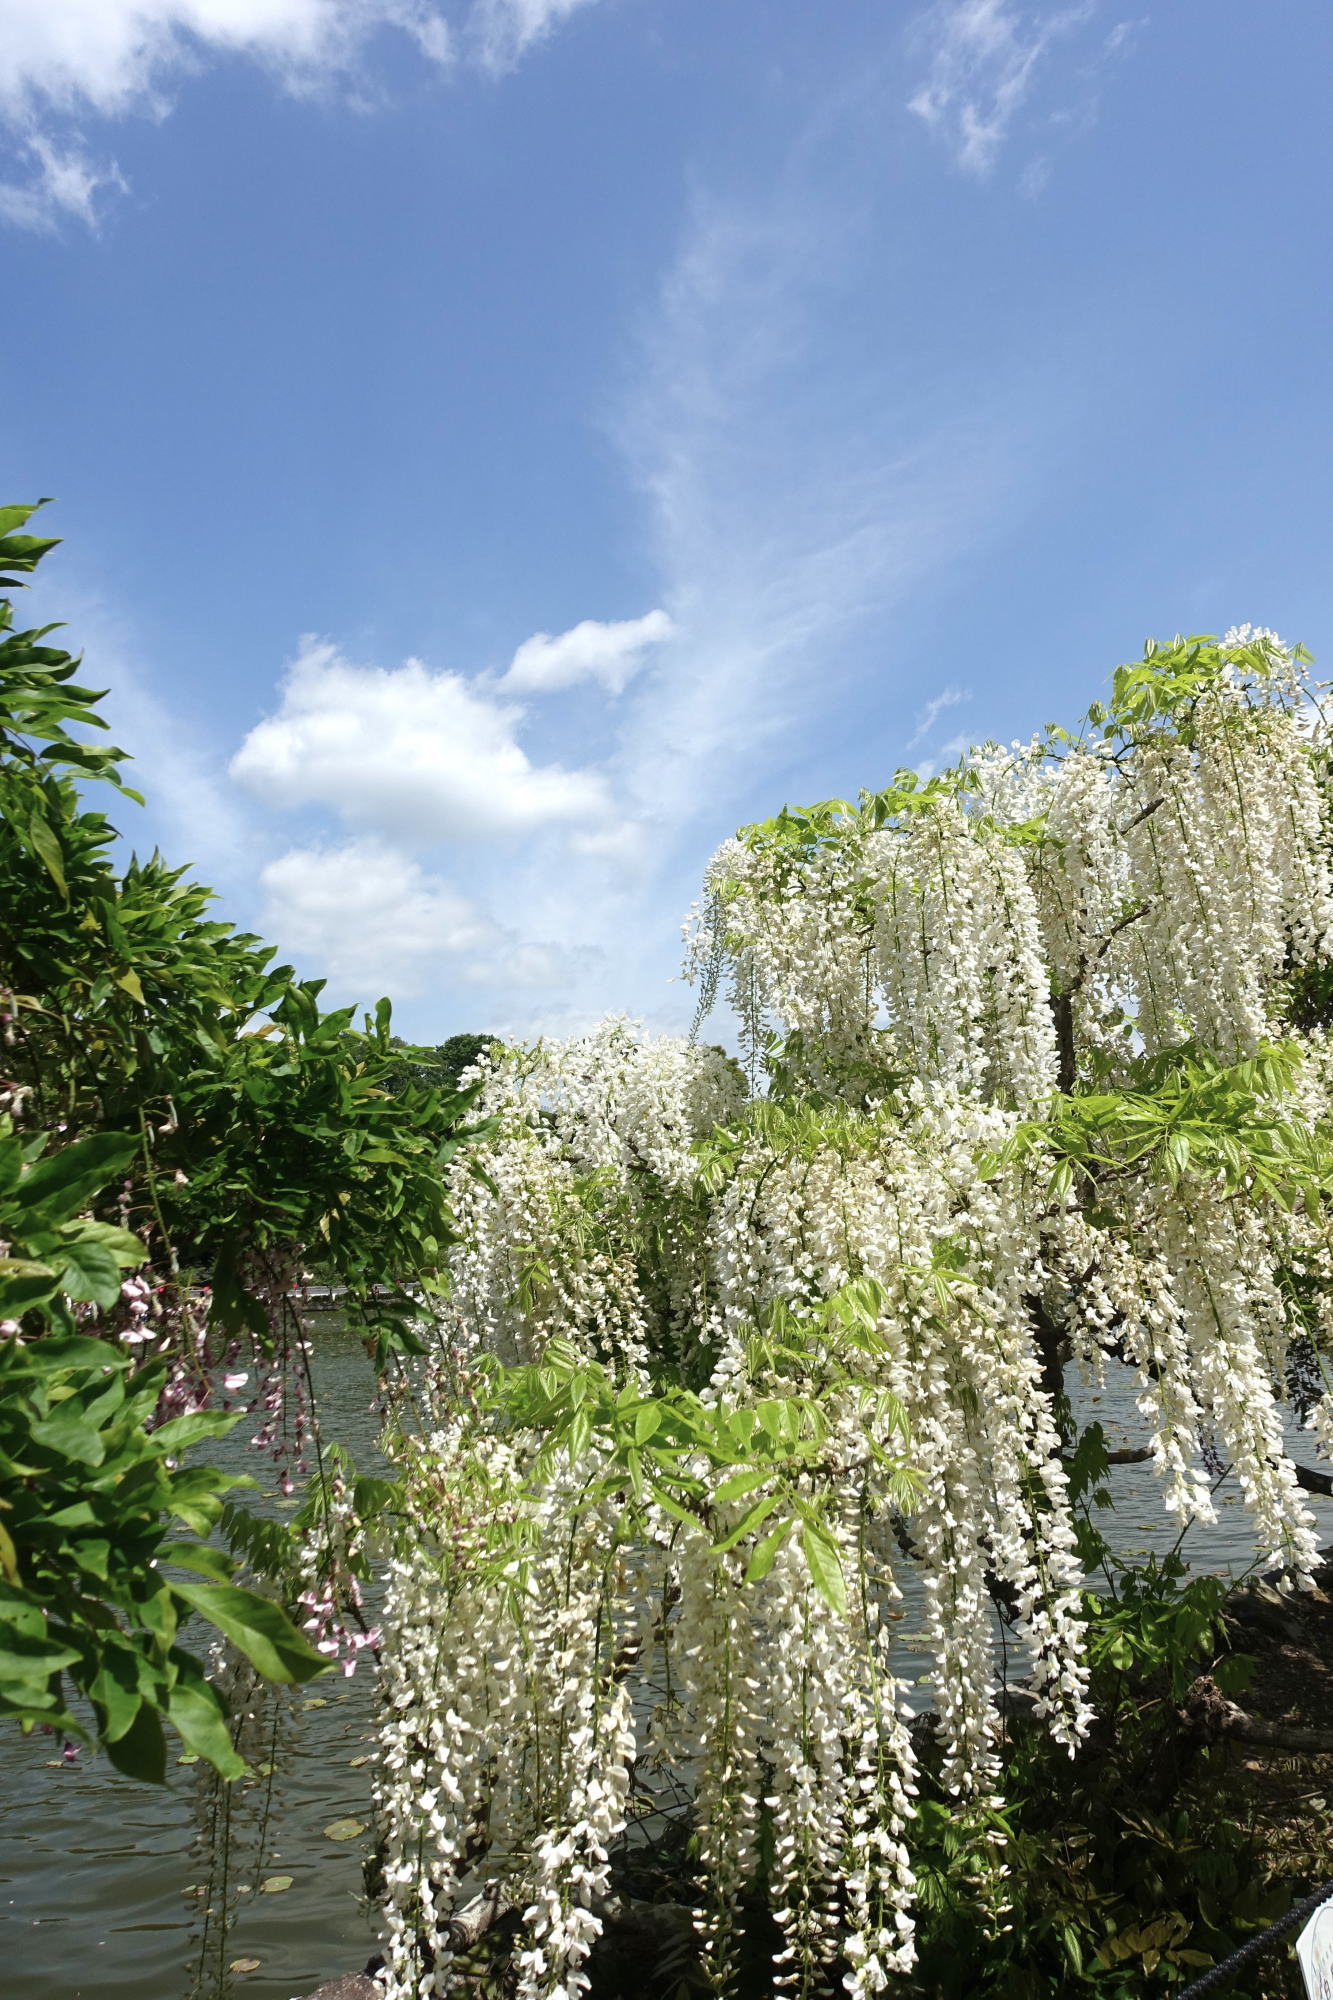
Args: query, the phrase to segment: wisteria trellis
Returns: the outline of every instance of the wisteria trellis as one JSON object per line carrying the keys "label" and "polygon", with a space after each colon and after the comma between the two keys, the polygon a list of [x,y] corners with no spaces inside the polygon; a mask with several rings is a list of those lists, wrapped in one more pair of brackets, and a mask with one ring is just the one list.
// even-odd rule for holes
{"label": "wisteria trellis", "polygon": [[397,1445],[409,1506],[386,1609],[380,1805],[387,1842],[389,1992],[395,2000],[450,1991],[444,1919],[486,1881],[524,1914],[520,2000],[578,1994],[634,1783],[667,1766],[690,1784],[697,1844],[695,1920],[713,1990],[734,1984],[741,1894],[758,1885],[779,1926],[776,1991],[879,1993],[912,1964],[912,1751],[892,1642],[896,1570],[921,1566],[945,1782],[964,1810],[998,1783],[994,1594],[1015,1616],[1045,1726],[1073,1749],[1090,1720],[1067,1472],[1066,1364],[1133,1370],[1167,1510],[1208,1519],[1210,1462],[1235,1467],[1262,1555],[1299,1588],[1317,1556],[1312,1521],[1282,1438],[1288,1381],[1325,1452],[1333,1442],[1324,1354],[1333,1319],[1328,1125],[1333,1072],[1317,989],[1333,930],[1326,735],[1303,655],[1249,628],[1149,651],[1082,731],[974,751],[949,773],[749,827],[715,855],[688,937],[688,967],[708,1004],[724,986],[746,1059],[610,1022],[578,1040],[493,1052],[482,1066],[483,1108],[499,1121],[480,1176],[458,1165],[451,1347]]}

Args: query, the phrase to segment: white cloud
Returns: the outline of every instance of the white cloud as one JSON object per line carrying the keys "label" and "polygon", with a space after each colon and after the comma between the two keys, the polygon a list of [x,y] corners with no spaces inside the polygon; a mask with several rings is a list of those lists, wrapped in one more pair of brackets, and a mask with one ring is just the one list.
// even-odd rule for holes
{"label": "white cloud", "polygon": [[956,735],[940,746],[935,756],[921,763],[918,768],[920,778],[928,779],[953,763],[972,747],[972,740],[965,732]]}
{"label": "white cloud", "polygon": [[960,168],[982,178],[989,173],[1031,91],[1036,73],[1055,43],[1092,17],[1092,1],[1030,15],[1007,0],[939,0],[923,22],[923,38],[933,45],[927,76],[909,101],[909,108],[950,145]]}
{"label": "white cloud", "polygon": [[948,417],[924,416],[900,381],[857,358],[854,386],[844,377],[837,329],[824,310],[829,292],[838,298],[863,248],[860,218],[844,196],[787,184],[768,205],[699,205],[648,332],[643,376],[625,417],[622,439],[652,507],[659,564],[677,632],[661,670],[627,695],[616,770],[637,812],[674,828],[673,845],[700,812],[715,829],[719,817],[752,805],[757,771],[778,787],[821,736],[820,719],[866,695],[856,684],[855,645],[872,623],[971,540],[1016,478],[1006,384],[993,379],[983,400],[965,385]]}
{"label": "white cloud", "polygon": [[108,191],[125,192],[126,184],[114,162],[98,168],[78,146],[61,147],[41,132],[30,132],[22,149],[35,168],[25,180],[0,182],[0,222],[44,232],[71,218],[95,229],[99,219],[99,196]]}
{"label": "white cloud", "polygon": [[372,837],[329,847],[293,848],[265,865],[259,877],[264,900],[261,922],[280,950],[327,976],[338,994],[369,1002],[385,992],[407,998],[440,986],[552,989],[569,977],[568,954],[552,943],[522,940],[487,916],[475,901],[380,838]]}
{"label": "white cloud", "polygon": [[933,728],[940,715],[950,708],[970,698],[969,692],[950,685],[926,703],[917,718],[917,727],[907,746],[909,751],[925,738]]}
{"label": "white cloud", "polygon": [[207,55],[242,54],[269,65],[295,86],[352,63],[372,31],[387,25],[403,30],[435,61],[446,59],[450,39],[443,19],[427,0],[42,0],[2,0],[5,61],[0,72],[0,106],[12,117],[28,116],[40,107],[111,115],[164,109],[163,91],[179,76],[199,66]]}
{"label": "white cloud", "polygon": [[611,812],[611,794],[601,773],[532,763],[516,739],[522,709],[493,700],[457,673],[432,673],[416,659],[393,671],[355,666],[325,642],[308,640],[286,676],[279,712],[251,730],[231,764],[232,776],[274,805],[324,804],[348,822],[421,844],[443,839],[484,840],[556,824],[581,825],[603,821]]}
{"label": "white cloud", "polygon": [[551,692],[586,679],[600,682],[610,694],[618,695],[642,664],[645,650],[674,636],[674,625],[664,610],[655,609],[639,619],[607,622],[586,620],[557,637],[538,632],[519,647],[499,686],[515,692]]}
{"label": "white cloud", "polygon": [[570,16],[594,0],[476,0],[468,24],[484,65],[496,72],[512,67],[536,43],[544,39]]}
{"label": "white cloud", "polygon": [[474,0],[456,30],[433,0],[0,0],[0,123],[8,126],[21,155],[38,163],[28,180],[0,182],[0,223],[43,229],[70,215],[93,226],[98,194],[126,186],[115,169],[95,169],[76,145],[58,143],[52,119],[168,114],[173,86],[218,58],[241,56],[265,66],[287,90],[300,94],[345,78],[356,101],[364,103],[365,48],[376,34],[388,28],[405,34],[428,62],[444,70],[462,53],[490,72],[507,71],[587,0]]}

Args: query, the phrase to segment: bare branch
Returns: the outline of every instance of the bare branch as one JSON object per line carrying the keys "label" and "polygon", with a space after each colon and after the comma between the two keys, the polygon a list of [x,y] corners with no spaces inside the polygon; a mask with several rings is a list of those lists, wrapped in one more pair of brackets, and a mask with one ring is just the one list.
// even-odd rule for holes
{"label": "bare branch", "polygon": [[1124,837],[1127,833],[1153,815],[1165,802],[1165,795],[1159,795],[1130,819],[1123,828],[1119,829],[1120,837]]}
{"label": "bare branch", "polygon": [[[1118,921],[1100,942],[1098,950],[1092,964],[1099,963],[1116,937],[1133,923],[1149,912],[1152,907],[1151,901],[1146,901],[1137,908]],[[1080,974],[1080,984],[1091,966],[1086,966]]]}
{"label": "bare branch", "polygon": [[462,1951],[470,1949],[512,1905],[501,1882],[491,1883],[452,1917],[445,1928],[451,1950]]}
{"label": "bare branch", "polygon": [[1226,1697],[1209,1676],[1200,1676],[1188,1690],[1180,1715],[1193,1734],[1208,1743],[1226,1739],[1249,1745],[1308,1755],[1333,1755],[1333,1732],[1310,1730],[1267,1722],[1249,1715]]}

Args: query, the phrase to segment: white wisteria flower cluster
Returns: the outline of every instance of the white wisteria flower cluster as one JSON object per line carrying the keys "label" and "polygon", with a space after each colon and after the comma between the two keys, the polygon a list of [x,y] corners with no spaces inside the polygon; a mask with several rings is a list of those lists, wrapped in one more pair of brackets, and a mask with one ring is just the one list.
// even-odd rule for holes
{"label": "white wisteria flower cluster", "polygon": [[1090,1722],[1065,1370],[1131,1370],[1166,1508],[1183,1520],[1211,1515],[1209,1467],[1229,1463],[1253,1518],[1258,1555],[1299,1588],[1316,1562],[1315,1528],[1283,1436],[1289,1390],[1325,1453],[1333,1436],[1325,1359],[1333,1333],[1330,1122],[1333,905],[1326,735],[1303,660],[1269,633],[1241,627],[1221,641],[1178,641],[1124,670],[1083,732],[976,750],[951,772],[745,828],[714,857],[689,935],[688,973],[734,1009],[743,1059],[613,1021],[577,1040],[489,1052],[475,1073],[492,1138],[450,1169],[457,1226],[449,1358],[432,1370],[398,1448],[408,1514],[386,1606],[381,1811],[386,1833],[390,2000],[451,1991],[450,1919],[480,1895],[521,1918],[514,1963],[522,2000],[564,2000],[587,1989],[587,1957],[615,1903],[616,1861],[684,1791],[695,1845],[694,1919],[712,1991],[733,1991],[756,1895],[776,1925],[775,1992],[878,1994],[913,1963],[911,1827],[921,1732],[912,1730],[892,1640],[905,1568],[920,1574],[934,1674],[932,1768],[964,1816],[1001,1775],[997,1604],[1047,1730],[1073,1752]]}

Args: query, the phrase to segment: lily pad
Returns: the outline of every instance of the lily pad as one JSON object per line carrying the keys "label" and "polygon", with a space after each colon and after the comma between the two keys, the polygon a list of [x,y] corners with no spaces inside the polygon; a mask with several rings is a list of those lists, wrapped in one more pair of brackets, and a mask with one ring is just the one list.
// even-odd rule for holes
{"label": "lily pad", "polygon": [[322,1697],[311,1697],[304,1701],[303,1707],[307,1709],[314,1709],[323,1707],[329,1705],[327,1699]]}
{"label": "lily pad", "polygon": [[350,1760],[350,1768],[356,1769],[361,1767],[371,1761],[370,1754],[364,1754]]}
{"label": "lily pad", "polygon": [[232,1973],[249,1973],[259,1969],[261,1964],[260,1960],[253,1958],[240,1958],[230,1963],[228,1970]]}
{"label": "lily pad", "polygon": [[334,1821],[323,1829],[325,1837],[335,1841],[346,1841],[356,1838],[366,1830],[363,1823],[350,1817],[346,1817]]}
{"label": "lily pad", "polygon": [[292,1886],[294,1878],[289,1875],[279,1875],[268,1876],[260,1885],[260,1893],[279,1893],[288,1889]]}

